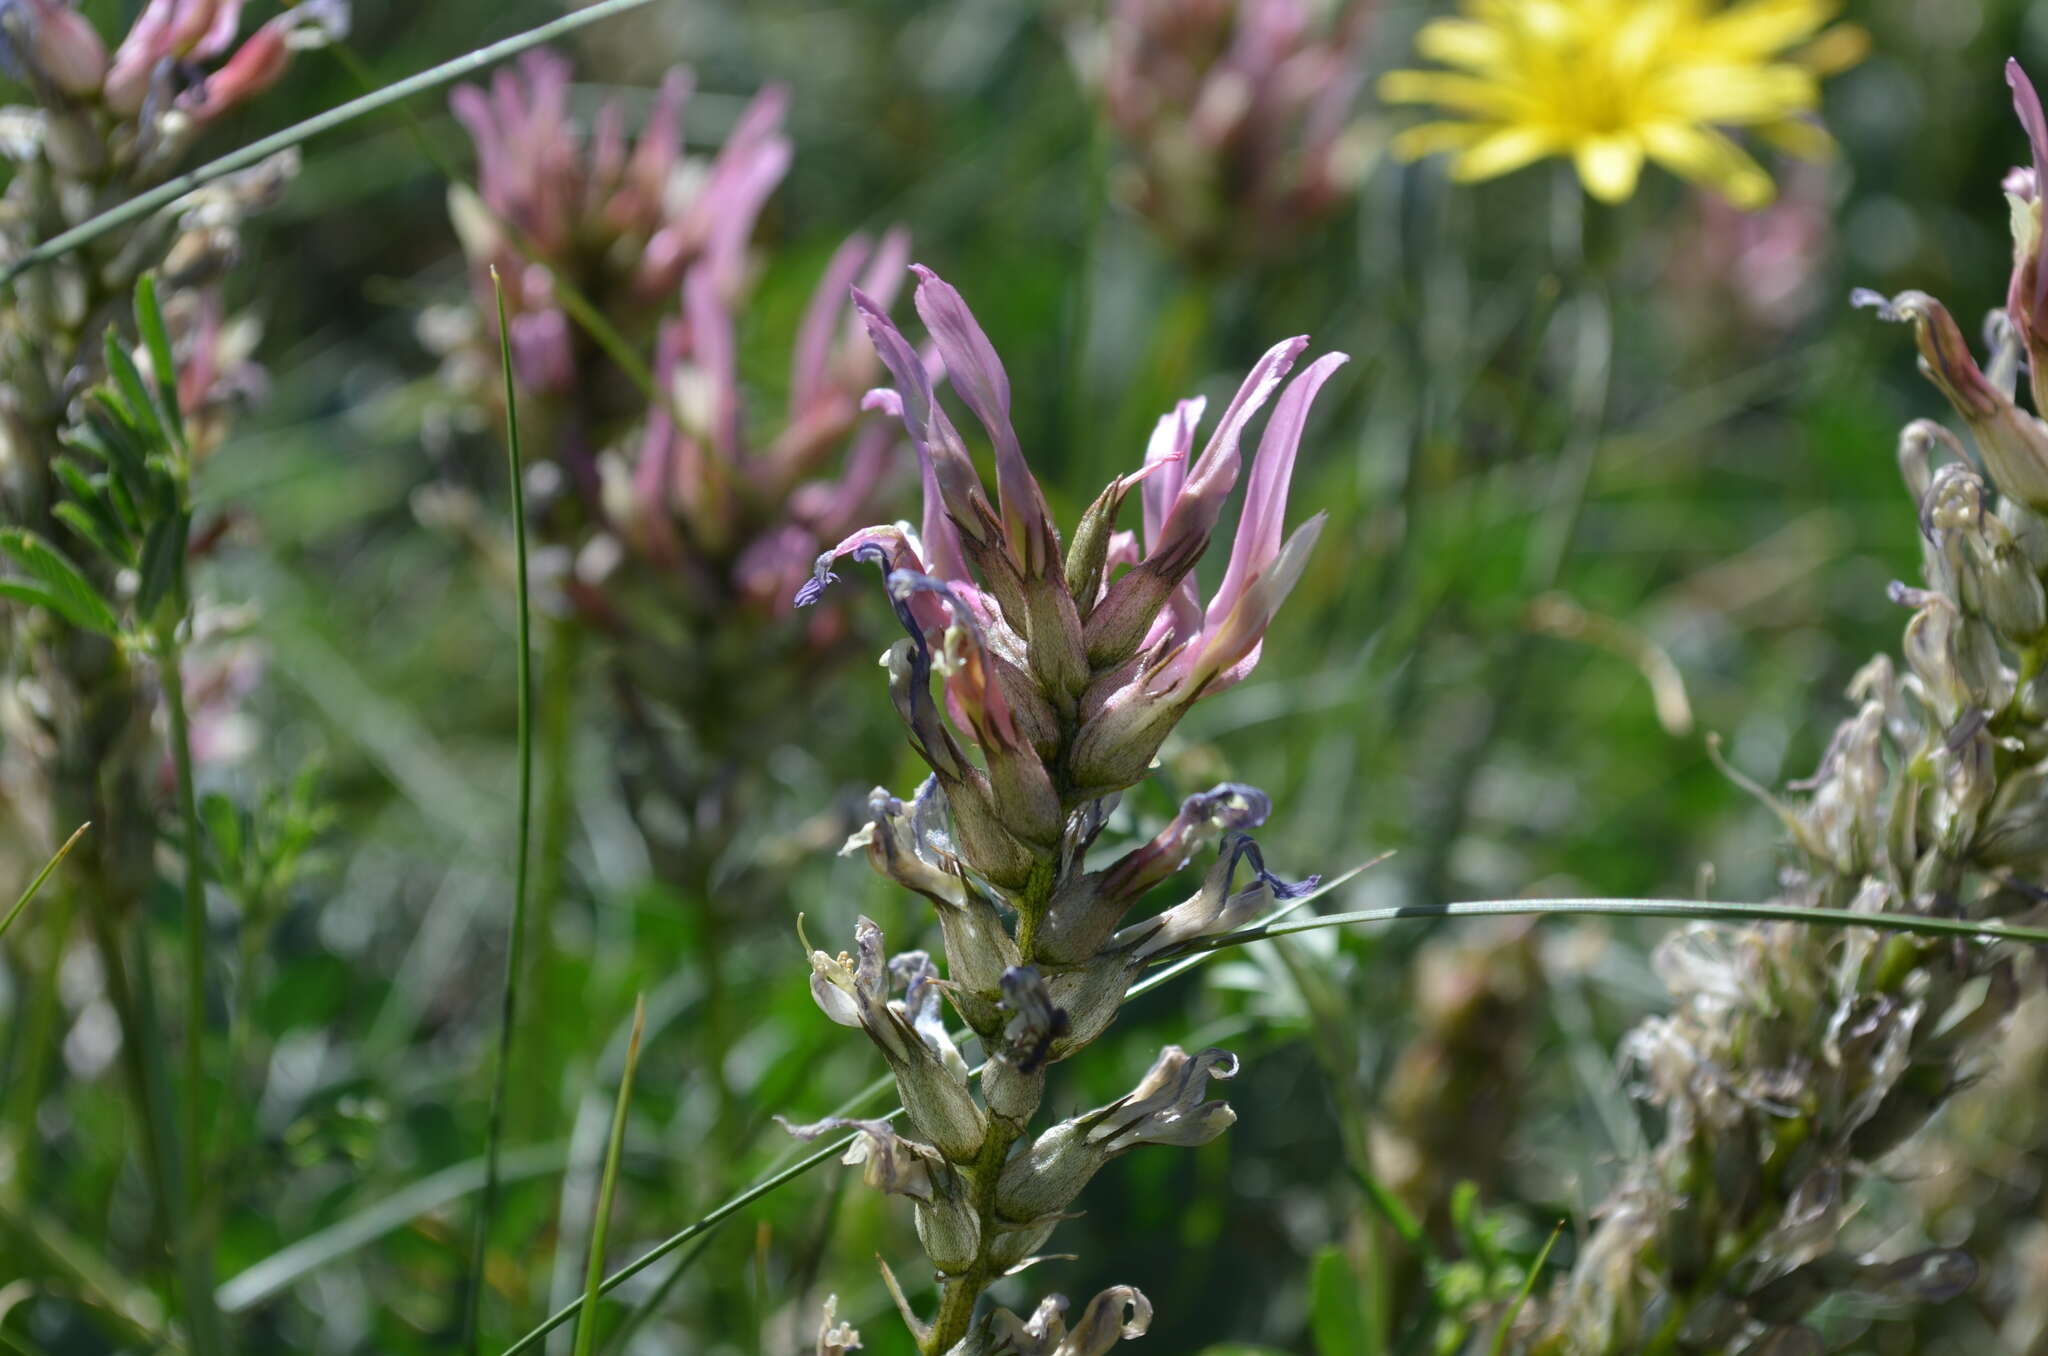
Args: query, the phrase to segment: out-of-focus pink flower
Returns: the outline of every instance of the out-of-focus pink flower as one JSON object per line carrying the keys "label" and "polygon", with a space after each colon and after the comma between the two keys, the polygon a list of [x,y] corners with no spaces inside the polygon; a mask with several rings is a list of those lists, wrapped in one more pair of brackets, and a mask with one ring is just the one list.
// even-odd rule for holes
{"label": "out-of-focus pink flower", "polygon": [[19,77],[42,80],[64,96],[85,96],[99,91],[108,71],[108,52],[97,32],[68,0],[0,0],[0,67]]}
{"label": "out-of-focus pink flower", "polygon": [[[616,102],[601,106],[587,126],[570,114],[570,67],[556,54],[537,51],[484,87],[462,87],[450,102],[478,147],[478,190],[455,192],[450,208],[471,263],[478,307],[488,326],[496,320],[491,268],[504,280],[515,374],[540,409],[522,411],[559,435],[539,446],[563,466],[582,501],[580,520],[565,529],[586,539],[606,535],[624,549],[602,557],[634,561],[690,586],[712,608],[735,600],[783,612],[819,550],[877,511],[900,440],[882,419],[864,419],[862,400],[879,372],[848,299],[855,284],[888,298],[900,285],[909,249],[901,230],[846,240],[828,262],[794,336],[786,411],[772,423],[749,417],[737,356],[746,307],[748,255],[759,214],[790,165],[792,147],[781,129],[786,98],[772,87],[752,99],[708,164],[688,158],[682,129],[693,80],[683,69],[668,74],[637,139]],[[631,344],[648,346],[656,397],[645,401],[572,318],[558,290],[574,286]]]}
{"label": "out-of-focus pink flower", "polygon": [[1105,113],[1132,155],[1123,189],[1133,206],[1175,244],[1204,266],[1279,249],[1312,227],[1355,187],[1369,160],[1367,137],[1353,110],[1363,79],[1362,48],[1372,4],[1367,0],[1344,0],[1325,21],[1309,0],[1114,0],[1092,55]]}
{"label": "out-of-focus pink flower", "polygon": [[787,170],[792,150],[780,127],[786,97],[777,87],[765,90],[748,106],[712,163],[693,182],[684,165],[683,119],[693,82],[687,70],[674,70],[665,79],[640,137],[629,145],[621,106],[607,102],[587,130],[569,114],[570,66],[560,55],[539,49],[498,74],[489,87],[461,86],[451,96],[451,109],[473,137],[478,157],[478,201],[458,188],[453,210],[487,315],[491,310],[490,267],[498,267],[519,337],[523,316],[548,315],[544,325],[524,327],[548,340],[527,339],[515,354],[527,382],[538,390],[558,390],[570,371],[563,349],[572,339],[550,276],[558,272],[604,301],[616,294],[643,311],[659,312],[671,303],[687,269],[704,261],[716,291],[730,303],[739,291],[745,249],[762,206]]}
{"label": "out-of-focus pink flower", "polygon": [[2048,268],[2043,267],[2043,253],[2048,244],[2044,237],[2041,186],[2048,169],[2048,116],[2031,81],[2015,59],[2007,62],[2006,73],[2019,119],[2029,141],[2033,163],[2027,169],[2015,169],[2004,182],[2012,204],[2014,259],[2007,301],[2007,312],[2027,351],[2037,411],[2048,411]]}
{"label": "out-of-focus pink flower", "polygon": [[1726,331],[1732,325],[1752,334],[1783,334],[1798,327],[1821,301],[1826,261],[1836,235],[1825,166],[1798,162],[1782,176],[1779,194],[1768,207],[1742,212],[1720,195],[1702,191],[1692,195],[1690,217],[1677,236],[1665,280],[1668,294],[1686,324]]}

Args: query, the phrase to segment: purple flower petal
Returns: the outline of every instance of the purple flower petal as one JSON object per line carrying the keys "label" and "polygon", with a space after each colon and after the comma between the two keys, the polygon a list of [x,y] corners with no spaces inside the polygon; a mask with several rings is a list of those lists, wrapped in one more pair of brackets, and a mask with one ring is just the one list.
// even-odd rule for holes
{"label": "purple flower petal", "polygon": [[871,249],[866,236],[854,235],[841,244],[830,260],[804,311],[795,342],[792,366],[790,404],[793,413],[808,408],[824,394],[828,385],[831,348],[841,315],[847,308],[849,291]]}
{"label": "purple flower petal", "polygon": [[982,518],[977,506],[987,504],[984,487],[959,435],[937,400],[930,377],[921,359],[879,305],[861,289],[855,287],[852,298],[876,352],[895,379],[902,407],[902,418],[923,467],[928,468],[947,515],[955,524],[967,524],[963,530],[976,533]]}
{"label": "purple flower petal", "polygon": [[1056,558],[1048,559],[1054,539],[1044,495],[1026,463],[1010,419],[1010,387],[1000,359],[959,292],[923,265],[911,266],[920,279],[914,302],[941,355],[951,384],[986,429],[994,445],[997,471],[998,503],[1013,554],[1028,575],[1041,575],[1059,563]]}
{"label": "purple flower petal", "polygon": [[1277,388],[1309,341],[1305,335],[1276,344],[1256,364],[1225,411],[1203,452],[1190,471],[1150,553],[1171,556],[1199,549],[1214,529],[1224,501],[1235,484],[1241,464],[1239,445],[1245,426]]}
{"label": "purple flower petal", "polygon": [[1334,353],[1324,355],[1293,380],[1277,401],[1256,453],[1240,521],[1226,573],[1204,616],[1204,626],[1220,625],[1252,579],[1268,568],[1279,554],[1283,535],[1288,491],[1298,449],[1311,406],[1324,383],[1335,370],[1349,360],[1346,354]]}

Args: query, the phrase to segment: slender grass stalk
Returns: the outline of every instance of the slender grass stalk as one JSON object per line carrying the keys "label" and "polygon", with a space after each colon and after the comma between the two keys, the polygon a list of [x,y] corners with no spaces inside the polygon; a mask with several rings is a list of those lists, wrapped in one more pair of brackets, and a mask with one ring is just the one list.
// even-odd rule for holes
{"label": "slender grass stalk", "polygon": [[204,1192],[203,1171],[206,1116],[204,1041],[206,1022],[206,951],[207,929],[203,856],[182,671],[182,650],[173,621],[158,629],[155,646],[168,721],[181,824],[183,930],[182,947],[185,1027],[181,1074],[183,1082],[181,1163],[186,1203],[197,1215]]}
{"label": "slender grass stalk", "polygon": [[[193,1347],[202,1356],[225,1349],[215,1300],[204,1149],[207,1112],[204,1048],[206,1025],[206,954],[207,932],[203,838],[197,807],[188,716],[182,676],[182,648],[177,632],[182,615],[159,627],[154,640],[180,809],[182,855],[182,972],[185,1033],[181,1053],[182,1098],[176,1100],[182,1113],[179,1139],[178,1204],[171,1209],[171,1227],[177,1243]],[[142,1011],[154,1011],[154,1004],[146,1001]]]}
{"label": "slender grass stalk", "polygon": [[[275,1297],[314,1272],[405,1227],[425,1215],[444,1208],[481,1189],[485,1166],[480,1156],[440,1170],[275,1252],[222,1283],[215,1292],[220,1309],[231,1314],[244,1313]],[[566,1144],[525,1145],[506,1154],[501,1163],[501,1181],[525,1180],[557,1172],[568,1162]]]}
{"label": "slender grass stalk", "polygon": [[517,653],[516,657],[518,781],[513,910],[500,1008],[500,1021],[487,1125],[483,1195],[479,1206],[465,1321],[466,1347],[473,1355],[481,1350],[480,1318],[490,1224],[496,1207],[505,1100],[517,1013],[517,996],[524,964],[533,773],[531,622],[524,485],[514,379],[502,282],[493,268],[492,277],[496,291],[507,420],[507,452],[516,561]]}
{"label": "slender grass stalk", "polygon": [[1514,1323],[1532,1294],[1547,1261],[1565,1227],[1565,1221],[1560,1219],[1529,1268],[1517,1293],[1501,1320],[1489,1349],[1490,1356],[1505,1356],[1507,1345]]}
{"label": "slender grass stalk", "polygon": [[91,826],[90,821],[79,826],[56,851],[19,897],[4,919],[0,919],[0,937],[4,937],[6,933],[26,909],[55,870]]}
{"label": "slender grass stalk", "polygon": [[196,189],[390,105],[449,84],[497,62],[604,19],[652,4],[654,0],[599,0],[595,4],[500,41],[480,47],[250,143],[207,164],[177,176],[33,247],[0,273],[0,286],[10,285],[24,273],[164,208]]}
{"label": "slender grass stalk", "polygon": [[589,1356],[594,1343],[603,1276],[604,1247],[615,1192],[633,1081],[639,1056],[646,1015],[645,994],[636,998],[634,1021],[619,1086],[588,1249],[585,1290],[574,1342],[574,1356]]}
{"label": "slender grass stalk", "polygon": [[1473,901],[1431,905],[1411,905],[1327,915],[1289,923],[1269,923],[1188,943],[1181,954],[1199,954],[1321,928],[1424,919],[1500,916],[1623,916],[1709,922],[1769,921],[1832,926],[1850,926],[1918,935],[2048,944],[2048,929],[1895,913],[1876,913],[1775,904],[1723,903],[1666,899],[1555,898]]}
{"label": "slender grass stalk", "polygon": [[[170,1244],[185,1312],[183,1318],[194,1356],[220,1356],[227,1351],[214,1295],[211,1262],[198,1214],[191,1206],[179,1169],[179,1138],[173,1094],[161,1042],[153,1036],[159,1027],[137,1023],[123,1025],[123,1031],[137,1038],[138,1106],[145,1122],[143,1151],[145,1166]],[[126,1019],[158,1013],[148,936],[150,929],[147,918],[137,918],[132,926],[133,958],[121,958],[126,976],[109,974],[110,988],[117,992],[117,1008]],[[122,957],[118,943],[108,938],[102,956]]]}

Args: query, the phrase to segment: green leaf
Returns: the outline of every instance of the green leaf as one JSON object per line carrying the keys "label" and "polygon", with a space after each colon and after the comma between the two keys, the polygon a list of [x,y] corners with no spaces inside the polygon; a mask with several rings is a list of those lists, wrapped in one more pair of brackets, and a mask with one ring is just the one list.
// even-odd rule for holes
{"label": "green leaf", "polygon": [[244,842],[242,817],[235,803],[223,793],[213,792],[201,798],[200,811],[213,844],[216,861],[223,881],[230,881],[241,877]]}
{"label": "green leaf", "polygon": [[1221,1343],[1202,1348],[1197,1356],[1293,1356],[1284,1349],[1244,1343]]}
{"label": "green leaf", "polygon": [[177,374],[167,330],[158,300],[154,273],[144,273],[137,281],[135,293],[135,311],[138,329],[151,359],[152,373],[155,379],[158,409],[173,439],[182,449],[185,439],[177,391]]}
{"label": "green leaf", "polygon": [[165,431],[159,418],[155,401],[138,368],[115,330],[109,329],[105,336],[104,353],[108,374],[114,385],[112,390],[102,389],[102,399],[149,440],[160,443],[166,440]]}
{"label": "green leaf", "polygon": [[1332,1245],[1320,1249],[1312,1259],[1310,1275],[1310,1326],[1318,1356],[1379,1356],[1384,1351],[1376,1326],[1370,1322],[1363,1284],[1344,1251]]}
{"label": "green leaf", "polygon": [[116,504],[135,532],[141,531],[140,520],[135,510],[134,500],[150,493],[151,477],[146,461],[147,451],[135,434],[104,399],[96,399],[88,405],[84,423],[69,430],[66,437],[70,445],[90,453],[105,463],[113,474],[110,487]]}
{"label": "green leaf", "polygon": [[102,503],[90,500],[68,500],[57,505],[52,510],[53,516],[62,521],[103,555],[119,566],[133,566],[133,555]]}
{"label": "green leaf", "polygon": [[[73,625],[111,637],[118,637],[122,629],[111,605],[69,559],[53,545],[34,534],[20,529],[0,530],[0,548],[13,558],[41,587],[44,596],[35,600]],[[23,597],[19,592],[10,591],[12,596]]]}
{"label": "green leaf", "polygon": [[143,546],[139,568],[140,579],[137,597],[137,613],[146,623],[153,621],[159,608],[165,601],[183,598],[187,520],[181,516],[173,516],[153,522]]}

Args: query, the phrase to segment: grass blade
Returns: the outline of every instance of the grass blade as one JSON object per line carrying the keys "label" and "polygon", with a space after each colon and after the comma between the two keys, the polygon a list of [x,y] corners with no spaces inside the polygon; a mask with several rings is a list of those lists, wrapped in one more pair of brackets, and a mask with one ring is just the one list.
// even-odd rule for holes
{"label": "grass blade", "polygon": [[477,1220],[465,1324],[467,1349],[474,1355],[481,1350],[480,1322],[486,1251],[498,1190],[498,1171],[510,1058],[517,1013],[517,994],[524,964],[533,765],[530,601],[523,468],[507,315],[501,281],[493,267],[492,278],[496,293],[507,424],[507,449],[516,562],[517,652],[517,712],[518,782],[513,911],[500,1009],[500,1021],[486,1134],[485,1179]]}
{"label": "grass blade", "polygon": [[2048,929],[1895,913],[1871,913],[1790,905],[1654,899],[1557,898],[1472,901],[1431,905],[1408,905],[1329,915],[1293,922],[1263,924],[1233,933],[1192,941],[1181,954],[1201,954],[1280,936],[1326,928],[1417,919],[1504,916],[1618,916],[1664,918],[1712,922],[1774,921],[1818,925],[1853,926],[1920,935],[2048,944]]}
{"label": "grass blade", "polygon": [[652,4],[654,0],[600,0],[595,4],[503,40],[473,50],[250,143],[200,167],[177,176],[33,247],[0,273],[0,286],[8,285],[28,271],[94,241],[106,233],[147,217],[196,189],[383,108],[459,80],[490,65],[598,21]]}
{"label": "grass blade", "polygon": [[[356,1212],[271,1254],[225,1281],[216,1290],[217,1303],[224,1313],[241,1314],[275,1297],[314,1272],[482,1188],[485,1163],[480,1156],[435,1172]],[[565,1145],[549,1144],[521,1148],[504,1155],[500,1165],[501,1181],[525,1180],[557,1171],[567,1159]]]}
{"label": "grass blade", "polygon": [[79,826],[56,851],[22,893],[4,918],[0,920],[0,938],[4,936],[79,840],[91,826],[90,821]]}
{"label": "grass blade", "polygon": [[1561,1219],[1554,1227],[1547,1240],[1532,1263],[1515,1298],[1501,1320],[1490,1347],[1490,1356],[1504,1356],[1511,1331],[1516,1320],[1534,1290],[1543,1269],[1566,1224]]}
{"label": "grass blade", "polygon": [[589,1356],[595,1338],[597,1309],[600,1302],[605,1243],[622,1150],[628,1108],[644,1030],[646,1007],[644,994],[636,999],[634,1021],[619,1087],[588,1250],[585,1290],[573,1348],[574,1356]]}

